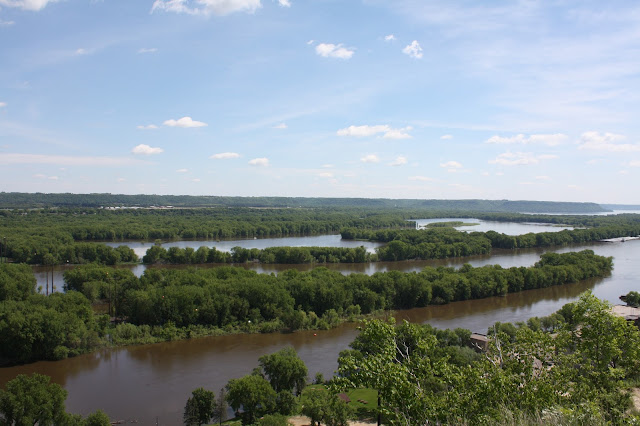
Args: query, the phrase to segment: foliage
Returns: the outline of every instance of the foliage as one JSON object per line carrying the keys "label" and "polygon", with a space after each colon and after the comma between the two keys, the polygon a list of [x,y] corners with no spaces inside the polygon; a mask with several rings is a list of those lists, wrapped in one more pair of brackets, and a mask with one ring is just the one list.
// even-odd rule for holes
{"label": "foliage", "polygon": [[203,388],[198,388],[192,391],[192,396],[188,399],[185,408],[183,418],[185,425],[190,426],[194,425],[199,426],[209,422],[213,416],[216,409],[216,402],[214,393]]}
{"label": "foliage", "polygon": [[628,306],[636,307],[640,307],[640,293],[635,291],[630,291],[625,297],[624,295],[624,299]]}
{"label": "foliage", "polygon": [[301,398],[301,412],[310,418],[312,425],[316,423],[324,423],[329,426],[347,426],[348,420],[354,417],[354,410],[345,402],[339,398],[337,394],[330,392],[323,388],[312,388],[304,392]]}
{"label": "foliage", "polygon": [[[274,413],[276,405],[276,393],[270,385],[262,376],[256,375],[249,375],[239,379],[231,379],[227,385],[227,392],[226,399],[230,406],[238,413],[244,425],[249,425],[255,423],[256,419],[265,414]],[[242,408],[242,412],[238,411]]]}
{"label": "foliage", "polygon": [[505,418],[505,413],[515,413],[516,418],[527,418],[544,413],[562,413],[562,418],[573,419],[569,424],[578,424],[577,419],[603,419],[616,422],[625,417],[629,400],[628,393],[623,390],[621,380],[637,377],[640,359],[640,332],[636,327],[611,313],[609,305],[587,293],[562,311],[573,313],[554,334],[523,324],[513,328],[513,335],[506,335],[497,324],[488,352],[468,365],[451,362],[438,333],[424,326],[406,323],[396,326],[391,322],[376,320],[365,323],[361,332],[351,345],[353,349],[342,353],[339,360],[339,377],[333,381],[334,388],[346,389],[362,386],[378,389],[382,400],[381,410],[391,424],[424,424],[434,422],[489,424]]}
{"label": "foliage", "polygon": [[260,365],[268,379],[272,388],[277,392],[285,391],[299,395],[305,386],[308,372],[306,366],[292,347],[286,347],[272,354],[263,356],[259,358]]}
{"label": "foliage", "polygon": [[83,422],[83,426],[110,426],[111,422],[108,416],[105,412],[101,410],[97,410],[97,411],[89,415]]}
{"label": "foliage", "polygon": [[226,419],[227,415],[227,409],[226,392],[224,387],[220,389],[220,390],[216,399],[212,418],[215,422],[216,419],[221,425]]}
{"label": "foliage", "polygon": [[60,385],[51,383],[48,376],[33,374],[32,376],[20,375],[7,383],[6,390],[0,390],[0,424],[13,425],[33,425],[38,424],[43,426],[64,424],[66,416],[64,402],[68,393]]}
{"label": "foliage", "polygon": [[289,426],[290,424],[286,415],[276,414],[267,414],[257,421],[257,426]]}

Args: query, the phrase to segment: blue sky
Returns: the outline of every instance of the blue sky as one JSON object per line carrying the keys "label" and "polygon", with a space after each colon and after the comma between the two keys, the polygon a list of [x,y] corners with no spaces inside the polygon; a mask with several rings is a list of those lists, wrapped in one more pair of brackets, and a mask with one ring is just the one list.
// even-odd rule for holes
{"label": "blue sky", "polygon": [[640,4],[630,1],[551,0],[547,1],[377,0],[0,0],[0,191],[149,194],[467,199],[471,198],[640,203],[636,187],[640,179]]}

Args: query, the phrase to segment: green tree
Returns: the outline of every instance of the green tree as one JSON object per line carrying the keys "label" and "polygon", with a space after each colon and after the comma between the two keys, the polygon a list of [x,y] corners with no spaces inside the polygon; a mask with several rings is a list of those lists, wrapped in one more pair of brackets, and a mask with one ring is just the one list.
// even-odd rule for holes
{"label": "green tree", "polygon": [[49,426],[65,424],[66,416],[64,402],[68,393],[60,385],[50,382],[50,377],[35,373],[31,376],[20,375],[7,383],[6,390],[0,390],[0,424],[22,426],[30,425]]}
{"label": "green tree", "polygon": [[214,392],[206,390],[203,388],[198,388],[192,391],[192,396],[188,399],[185,407],[183,419],[185,425],[189,426],[194,425],[198,426],[209,422],[214,415],[215,407],[215,396]]}
{"label": "green tree", "polygon": [[[227,385],[227,401],[232,408],[241,418],[243,425],[249,425],[255,423],[256,419],[265,414],[269,414],[274,412],[276,407],[276,393],[269,383],[262,377],[258,375],[249,375],[239,379],[231,379]],[[241,407],[243,411],[239,412]]]}
{"label": "green tree", "polygon": [[105,412],[101,410],[97,410],[96,412],[90,414],[83,422],[83,426],[110,426],[111,422],[109,416]]}
{"label": "green tree", "polygon": [[220,425],[227,419],[227,408],[226,393],[225,388],[221,388],[216,399],[216,402],[212,418],[218,421]]}
{"label": "green tree", "polygon": [[277,392],[285,391],[294,392],[298,395],[305,387],[308,371],[306,366],[292,347],[286,347],[272,354],[263,356],[259,358],[259,362],[273,389]]}

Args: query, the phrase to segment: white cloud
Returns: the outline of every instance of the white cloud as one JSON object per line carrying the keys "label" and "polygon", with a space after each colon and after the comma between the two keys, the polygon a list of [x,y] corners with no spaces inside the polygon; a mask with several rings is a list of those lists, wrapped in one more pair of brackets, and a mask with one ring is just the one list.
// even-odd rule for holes
{"label": "white cloud", "polygon": [[156,129],[159,127],[153,124],[148,124],[150,125],[139,125],[138,124],[137,129],[145,130],[149,130]]}
{"label": "white cloud", "polygon": [[132,149],[132,153],[134,154],[141,155],[150,155],[159,154],[165,151],[161,148],[157,147],[152,147],[148,145],[144,144],[140,144]]}
{"label": "white cloud", "polygon": [[291,2],[288,0],[278,0],[279,5],[282,7],[291,7]]}
{"label": "white cloud", "polygon": [[289,127],[285,124],[287,123],[281,123],[275,126],[272,127],[275,129],[286,129]]}
{"label": "white cloud", "polygon": [[488,161],[491,164],[496,164],[508,166],[521,165],[529,165],[538,164],[542,160],[552,159],[556,159],[558,157],[555,155],[535,155],[531,153],[525,152],[508,152],[501,154],[493,160]]}
{"label": "white cloud", "polygon": [[338,136],[349,136],[360,137],[371,136],[380,133],[384,133],[383,137],[389,139],[407,139],[413,137],[406,132],[412,130],[411,126],[404,128],[394,129],[387,125],[375,125],[371,126],[369,125],[355,126],[353,125],[346,128],[340,129],[336,132]]}
{"label": "white cloud", "polygon": [[354,49],[345,48],[341,43],[337,45],[329,43],[322,43],[317,45],[315,49],[318,55],[324,57],[329,57],[343,59],[350,59],[353,55],[355,51]]}
{"label": "white cloud", "polygon": [[237,12],[241,12],[254,13],[257,9],[261,7],[261,0],[155,0],[152,7],[151,12],[162,11],[195,15],[200,15],[209,16],[210,14],[221,16]]}
{"label": "white cloud", "polygon": [[404,165],[408,163],[408,159],[404,156],[398,156],[394,161],[389,164],[391,166],[400,166]]}
{"label": "white cloud", "polygon": [[87,55],[91,54],[95,52],[95,49],[91,48],[90,49],[84,48],[79,48],[75,51],[75,55],[80,56]]}
{"label": "white cloud", "polygon": [[209,158],[212,159],[228,159],[239,158],[240,154],[239,153],[231,152],[225,152],[221,153],[218,153],[210,156]]}
{"label": "white cloud", "polygon": [[118,177],[117,182],[121,183],[126,181],[126,179],[124,178],[119,178]]}
{"label": "white cloud", "polygon": [[396,40],[396,37],[392,34],[390,34],[384,37],[385,41],[392,41]]}
{"label": "white cloud", "polygon": [[320,167],[325,168],[332,168],[335,166],[331,164],[325,164]]}
{"label": "white cloud", "polygon": [[0,0],[0,6],[13,7],[21,8],[25,10],[38,11],[46,7],[48,3],[53,3],[58,0]]}
{"label": "white cloud", "polygon": [[269,162],[268,158],[256,158],[249,161],[248,164],[253,166],[264,167],[269,166]]}
{"label": "white cloud", "polygon": [[49,180],[59,180],[59,177],[57,176],[50,176],[46,178]]}
{"label": "white cloud", "polygon": [[409,126],[405,128],[395,129],[391,129],[385,133],[383,137],[386,139],[408,139],[412,138],[412,136],[406,132],[412,130],[412,126]]}
{"label": "white cloud", "polygon": [[45,164],[71,166],[111,167],[124,167],[137,166],[143,164],[148,164],[147,162],[125,157],[81,157],[67,156],[49,155],[31,154],[9,153],[0,153],[0,164],[4,165],[23,164]]}
{"label": "white cloud", "polygon": [[361,162],[366,163],[378,163],[380,160],[378,156],[374,154],[368,154],[360,159]]}
{"label": "white cloud", "polygon": [[318,177],[327,178],[333,178],[334,176],[334,174],[330,172],[322,172],[318,174]]}
{"label": "white cloud", "polygon": [[308,43],[305,44],[310,45],[311,45],[316,41],[312,39],[306,42]]}
{"label": "white cloud", "polygon": [[196,182],[196,183],[201,181],[201,179],[199,178],[195,178],[191,179],[192,182]]}
{"label": "white cloud", "polygon": [[523,134],[519,134],[511,137],[502,137],[498,135],[495,135],[488,139],[485,143],[492,144],[543,144],[549,146],[555,146],[560,144],[567,140],[569,136],[559,133],[557,134],[533,134],[528,137]]}
{"label": "white cloud", "polygon": [[445,134],[440,137],[440,139],[445,140],[449,140],[453,139],[453,136],[449,134]]}
{"label": "white cloud", "polygon": [[204,127],[208,125],[205,122],[195,121],[190,117],[186,116],[177,120],[171,119],[164,121],[163,125],[172,127],[191,128]]}
{"label": "white cloud", "polygon": [[405,54],[413,58],[418,59],[422,58],[423,56],[423,51],[418,41],[414,40],[411,44],[406,46],[402,51]]}
{"label": "white cloud", "polygon": [[450,169],[459,169],[463,167],[462,164],[456,161],[447,161],[449,162],[442,163],[441,162],[440,167]]}
{"label": "white cloud", "polygon": [[535,179],[538,180],[550,180],[550,177],[548,176],[543,175],[541,176],[536,176]]}
{"label": "white cloud", "polygon": [[0,20],[0,26],[10,26],[15,24],[15,22],[13,21],[6,21]]}
{"label": "white cloud", "polygon": [[640,167],[640,161],[630,161],[628,165],[631,167]]}
{"label": "white cloud", "polygon": [[187,173],[188,171],[188,169],[184,168],[176,170],[177,173]]}
{"label": "white cloud", "polygon": [[8,106],[7,105],[7,103],[5,102],[0,102],[0,108]]}
{"label": "white cloud", "polygon": [[412,176],[408,178],[408,180],[415,181],[424,181],[431,182],[435,181],[435,179],[423,176]]}
{"label": "white cloud", "polygon": [[621,152],[640,152],[640,144],[618,143],[627,138],[623,135],[610,133],[603,134],[593,131],[588,132],[584,132],[581,136],[579,144],[579,149],[584,150],[592,150],[612,152],[620,153]]}
{"label": "white cloud", "polygon": [[158,51],[158,49],[156,48],[140,48],[138,51],[138,53],[142,54],[149,53],[154,53]]}
{"label": "white cloud", "polygon": [[352,136],[359,137],[370,136],[379,133],[383,133],[387,132],[391,130],[388,125],[377,125],[371,126],[367,125],[357,126],[351,125],[349,127],[337,130],[337,136]]}

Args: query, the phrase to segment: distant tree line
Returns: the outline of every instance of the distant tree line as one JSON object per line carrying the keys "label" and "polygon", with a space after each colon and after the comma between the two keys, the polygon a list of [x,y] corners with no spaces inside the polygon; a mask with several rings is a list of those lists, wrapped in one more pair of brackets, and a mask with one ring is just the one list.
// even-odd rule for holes
{"label": "distant tree line", "polygon": [[150,207],[154,206],[195,207],[241,207],[282,208],[333,208],[337,207],[376,208],[413,208],[433,210],[510,212],[551,213],[594,213],[606,211],[600,205],[593,203],[492,200],[440,200],[394,199],[342,198],[271,197],[242,197],[171,195],[148,195],[144,194],[132,195],[101,193],[87,194],[53,193],[10,193],[0,192],[0,208],[9,209],[62,207]]}
{"label": "distant tree line", "polygon": [[412,259],[432,259],[484,254],[490,253],[492,248],[509,249],[560,246],[598,241],[604,239],[629,236],[635,236],[640,234],[640,223],[626,223],[628,224],[606,226],[583,229],[565,230],[557,232],[531,233],[513,236],[493,231],[481,232],[464,232],[449,228],[440,228],[417,230],[399,230],[395,229],[381,230],[360,230],[352,228],[344,229],[341,233],[343,239],[353,240],[357,239],[389,243],[376,250],[379,260],[392,261]]}

